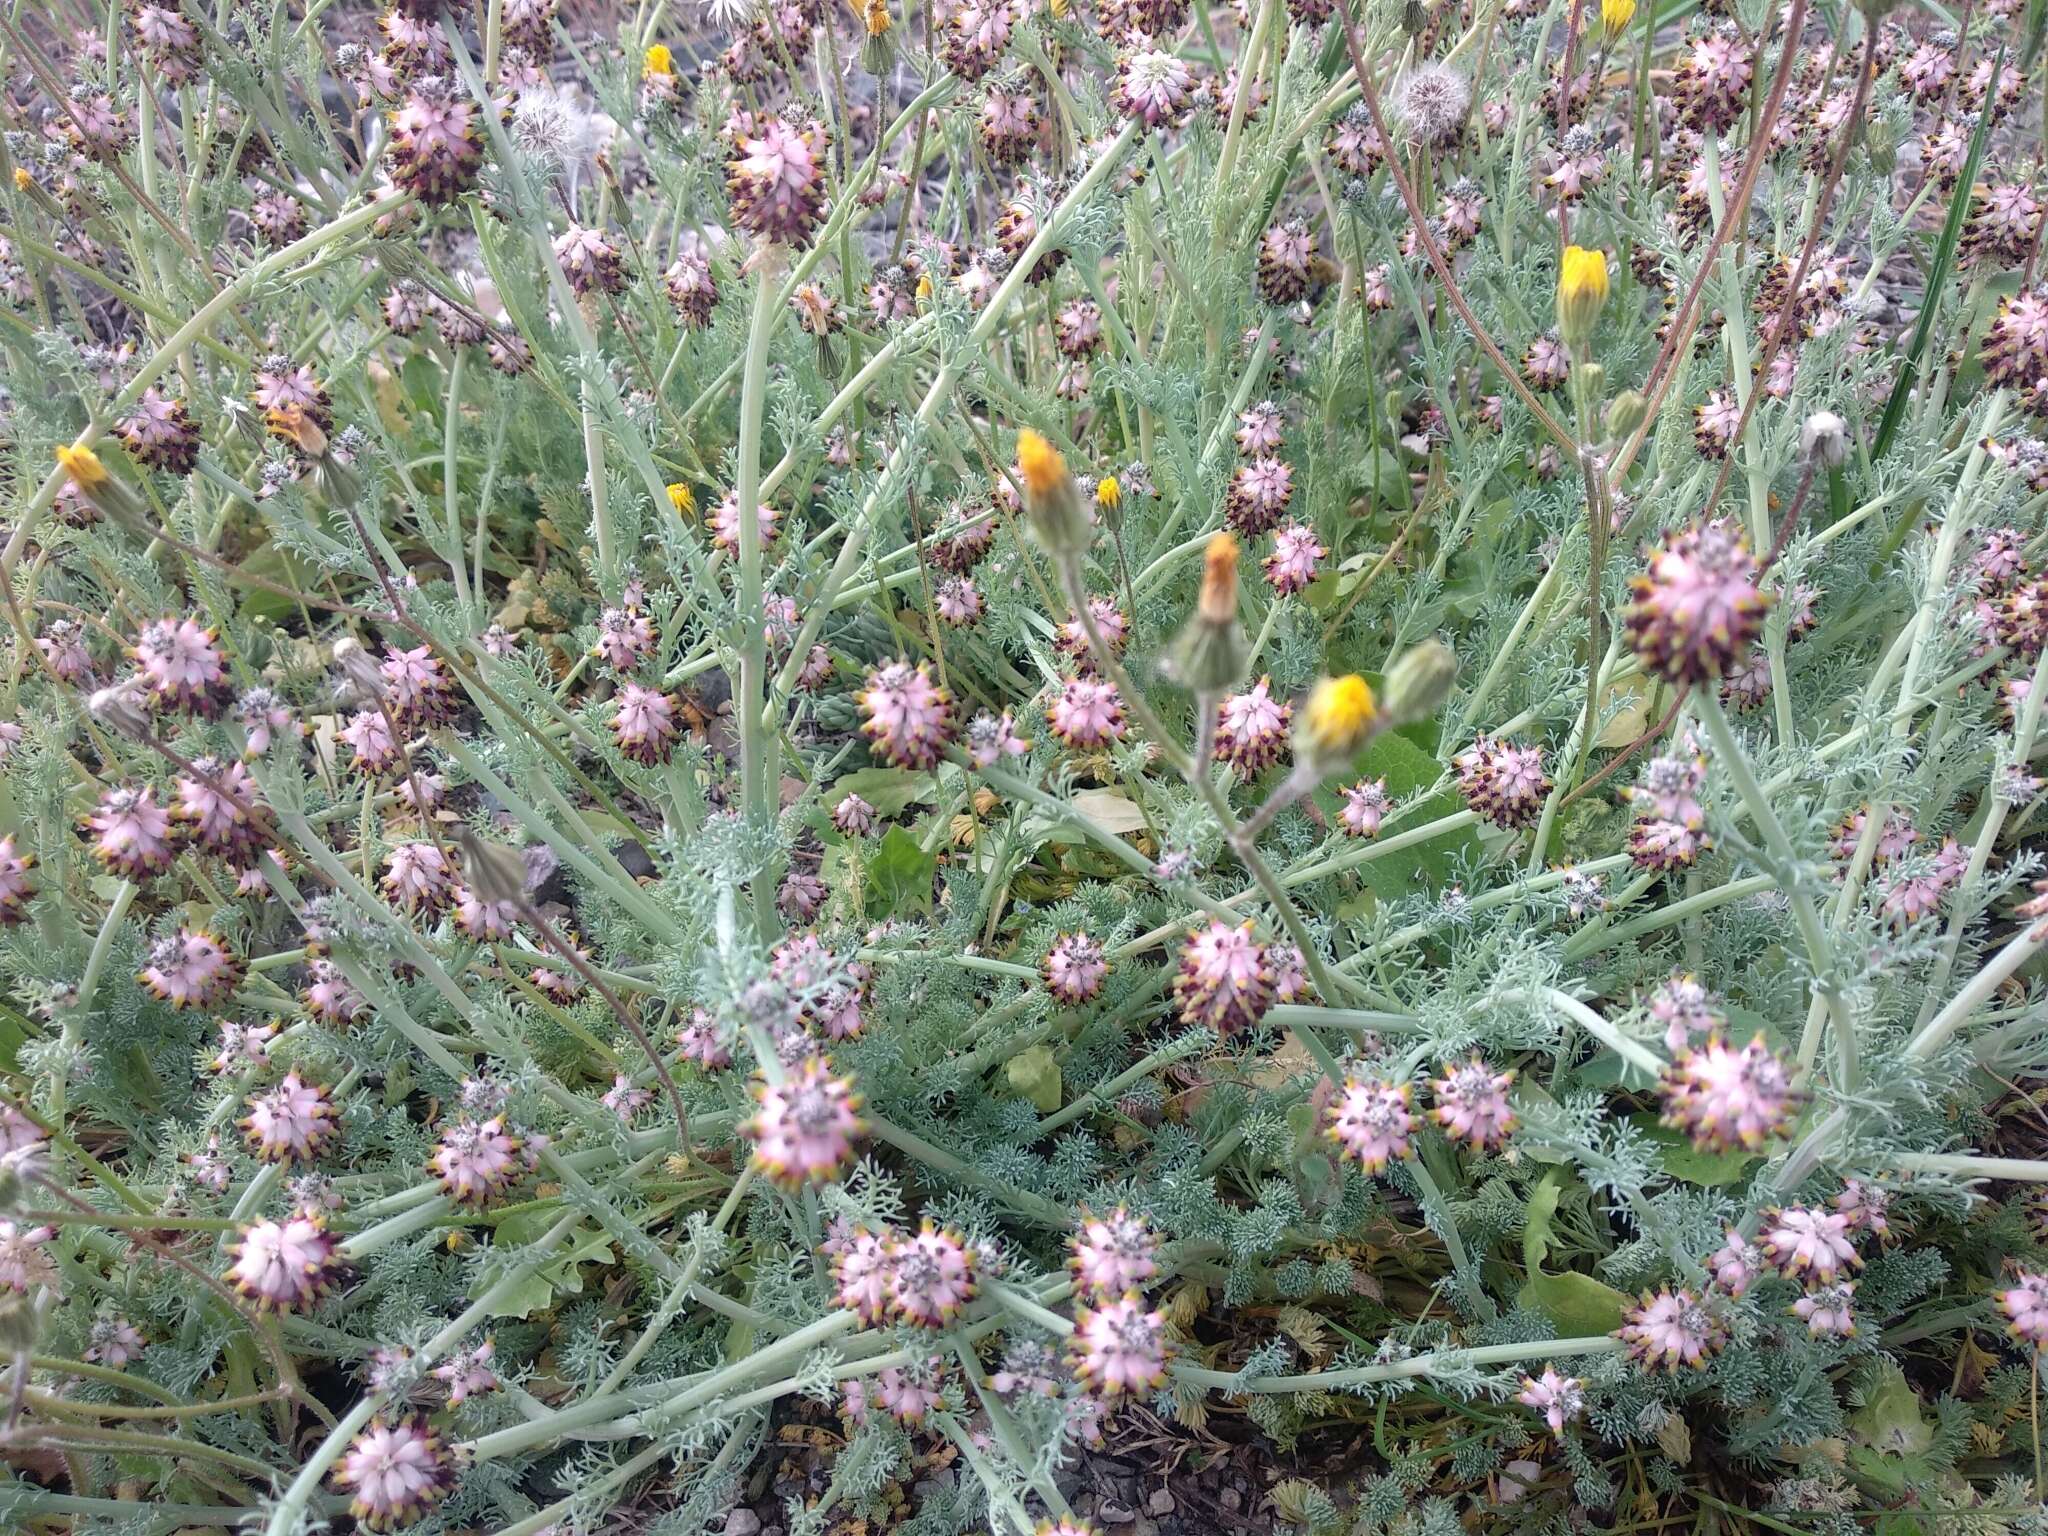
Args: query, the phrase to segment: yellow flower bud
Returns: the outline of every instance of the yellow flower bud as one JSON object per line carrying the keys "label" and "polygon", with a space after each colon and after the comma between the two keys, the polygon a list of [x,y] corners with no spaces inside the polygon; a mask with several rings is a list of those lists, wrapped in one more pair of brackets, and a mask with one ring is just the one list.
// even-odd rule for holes
{"label": "yellow flower bud", "polygon": [[1122,497],[1121,488],[1115,476],[1104,476],[1098,482],[1095,493],[1095,498],[1098,505],[1112,511],[1120,506]]}
{"label": "yellow flower bud", "polygon": [[1354,674],[1320,680],[1309,693],[1301,718],[1300,745],[1306,745],[1313,760],[1334,769],[1345,764],[1367,740],[1379,716],[1373,691],[1363,677]]}
{"label": "yellow flower bud", "polygon": [[77,445],[60,445],[55,451],[56,460],[75,484],[83,491],[90,492],[106,484],[110,478],[109,473],[91,448]]}
{"label": "yellow flower bud", "polygon": [[13,176],[15,185],[19,191],[27,191],[32,184],[32,178],[26,168],[17,166],[14,171]]}
{"label": "yellow flower bud", "polygon": [[921,302],[927,302],[932,298],[934,291],[932,280],[929,272],[920,273],[915,292],[917,299]]}
{"label": "yellow flower bud", "polygon": [[1246,661],[1246,643],[1237,619],[1239,542],[1231,533],[1222,530],[1211,537],[1205,551],[1203,576],[1196,609],[1161,662],[1167,675],[1199,695],[1212,696],[1226,691],[1241,679]]}
{"label": "yellow flower bud", "polygon": [[1024,490],[1024,506],[1029,526],[1042,548],[1057,559],[1066,559],[1085,551],[1092,539],[1089,515],[1082,505],[1074,479],[1058,450],[1038,432],[1024,427],[1017,437],[1017,463]]}
{"label": "yellow flower bud", "polygon": [[644,57],[644,73],[648,76],[665,76],[673,74],[673,56],[669,47],[663,44],[654,44],[646,49]]}
{"label": "yellow flower bud", "polygon": [[1197,610],[1204,621],[1213,624],[1230,623],[1237,614],[1239,542],[1229,531],[1220,531],[1211,537],[1205,550],[1203,578]]}
{"label": "yellow flower bud", "polygon": [[1019,432],[1017,443],[1018,466],[1028,495],[1045,496],[1051,494],[1066,477],[1066,467],[1062,457],[1049,441],[1033,429],[1026,428]]}
{"label": "yellow flower bud", "polygon": [[666,490],[673,509],[679,517],[690,518],[696,516],[697,507],[694,495],[689,486],[681,481],[667,485]]}
{"label": "yellow flower bud", "polygon": [[1602,251],[1573,245],[1566,248],[1560,264],[1557,294],[1557,310],[1560,333],[1568,348],[1577,351],[1589,342],[1600,311],[1608,295],[1609,285],[1606,254]]}
{"label": "yellow flower bud", "polygon": [[1628,26],[1637,11],[1636,0],[1601,0],[1601,18],[1606,38],[1611,44]]}
{"label": "yellow flower bud", "polygon": [[1069,0],[1049,0],[1049,10],[1051,17],[1055,20],[1063,20],[1069,12]]}

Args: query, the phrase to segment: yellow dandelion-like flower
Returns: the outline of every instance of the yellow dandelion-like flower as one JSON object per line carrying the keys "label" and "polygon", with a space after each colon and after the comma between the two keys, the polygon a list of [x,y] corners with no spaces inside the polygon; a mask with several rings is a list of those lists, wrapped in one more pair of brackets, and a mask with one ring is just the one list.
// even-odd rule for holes
{"label": "yellow dandelion-like flower", "polygon": [[55,451],[56,460],[70,478],[81,490],[90,491],[106,484],[111,476],[91,447],[75,445],[59,445]]}
{"label": "yellow dandelion-like flower", "polygon": [[654,44],[646,49],[644,57],[644,73],[648,76],[665,76],[673,74],[673,54],[669,47],[663,44]]}
{"label": "yellow dandelion-like flower", "polygon": [[1560,332],[1567,346],[1575,349],[1586,345],[1609,292],[1607,258],[1603,251],[1571,245],[1567,247],[1560,263],[1557,294],[1557,307]]}
{"label": "yellow dandelion-like flower", "polygon": [[666,490],[673,509],[682,518],[693,518],[697,511],[696,499],[690,487],[681,481],[667,485]]}
{"label": "yellow dandelion-like flower", "polygon": [[1106,509],[1113,511],[1121,505],[1122,495],[1120,484],[1114,476],[1103,476],[1096,485],[1095,498],[1098,505]]}
{"label": "yellow dandelion-like flower", "polygon": [[1318,759],[1346,759],[1362,745],[1377,718],[1376,700],[1370,685],[1358,674],[1320,680],[1310,692],[1301,717],[1301,735]]}
{"label": "yellow dandelion-like flower", "polygon": [[1610,42],[1619,36],[1629,25],[1637,10],[1636,0],[1601,0],[1600,13],[1605,34]]}
{"label": "yellow dandelion-like flower", "polygon": [[1028,494],[1042,497],[1052,494],[1063,482],[1067,473],[1065,462],[1056,448],[1038,432],[1026,427],[1019,434],[1017,442],[1018,465]]}

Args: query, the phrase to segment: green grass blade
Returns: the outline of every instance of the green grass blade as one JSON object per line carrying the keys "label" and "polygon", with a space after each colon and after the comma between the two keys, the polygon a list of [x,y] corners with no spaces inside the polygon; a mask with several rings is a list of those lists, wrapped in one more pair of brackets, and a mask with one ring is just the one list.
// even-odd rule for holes
{"label": "green grass blade", "polygon": [[[1949,276],[1971,200],[1971,190],[1986,147],[1993,115],[1988,111],[1980,116],[1926,281],[1923,302],[1909,349],[1884,411],[1871,451],[1872,462],[1882,459],[1900,429],[1920,365],[1930,341],[1937,310]],[[2006,50],[2001,46],[1993,71],[1994,82],[2003,73]]]}

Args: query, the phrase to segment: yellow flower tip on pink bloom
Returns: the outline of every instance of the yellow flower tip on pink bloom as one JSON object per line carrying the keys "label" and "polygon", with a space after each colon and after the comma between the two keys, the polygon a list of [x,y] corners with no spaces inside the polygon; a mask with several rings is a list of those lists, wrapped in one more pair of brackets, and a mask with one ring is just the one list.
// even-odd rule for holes
{"label": "yellow flower tip on pink bloom", "polygon": [[1371,686],[1358,674],[1323,679],[1311,690],[1302,717],[1303,733],[1317,756],[1328,759],[1347,758],[1363,744],[1377,716],[1377,705]]}
{"label": "yellow flower tip on pink bloom", "polygon": [[75,445],[61,445],[55,451],[56,461],[80,490],[91,491],[105,484],[110,478],[109,473],[91,448]]}
{"label": "yellow flower tip on pink bloom", "polygon": [[1038,497],[1049,496],[1059,488],[1067,473],[1065,462],[1060,454],[1047,439],[1033,429],[1026,428],[1019,432],[1017,443],[1018,465],[1028,494]]}

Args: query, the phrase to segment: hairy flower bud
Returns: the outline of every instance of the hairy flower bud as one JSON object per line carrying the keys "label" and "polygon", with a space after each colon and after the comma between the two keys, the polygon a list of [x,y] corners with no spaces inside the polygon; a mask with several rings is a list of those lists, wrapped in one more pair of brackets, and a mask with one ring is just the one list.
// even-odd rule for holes
{"label": "hairy flower bud", "polygon": [[1080,501],[1072,474],[1057,449],[1036,431],[1026,428],[1019,432],[1017,443],[1018,466],[1024,490],[1025,513],[1034,536],[1049,555],[1058,560],[1080,556],[1093,541],[1088,516]]}
{"label": "hairy flower bud", "polygon": [[450,837],[461,853],[461,864],[466,885],[483,903],[518,907],[525,904],[529,870],[522,850],[481,838],[466,826],[457,826]]}
{"label": "hairy flower bud", "polygon": [[1609,435],[1617,441],[1625,440],[1639,430],[1648,418],[1649,410],[1648,402],[1640,392],[1632,389],[1620,392],[1609,404],[1606,416],[1606,424]]}
{"label": "hairy flower bud", "polygon": [[1296,727],[1295,749],[1298,760],[1321,777],[1344,768],[1377,730],[1385,724],[1369,684],[1360,675],[1321,678],[1311,690]]}
{"label": "hairy flower bud", "polygon": [[1227,691],[1242,676],[1246,658],[1244,635],[1237,620],[1239,543],[1233,535],[1224,530],[1211,537],[1205,553],[1204,574],[1196,611],[1182,630],[1164,663],[1169,676],[1200,696]]}
{"label": "hairy flower bud", "polygon": [[1609,293],[1609,279],[1605,252],[1573,245],[1566,248],[1560,265],[1557,290],[1557,311],[1559,331],[1568,348],[1576,351],[1589,344],[1597,319]]}
{"label": "hairy flower bud", "polygon": [[1799,439],[1800,453],[1818,468],[1832,470],[1840,468],[1848,459],[1850,448],[1847,422],[1835,412],[1822,410],[1811,413],[1802,424]]}
{"label": "hairy flower bud", "polygon": [[1433,638],[1407,650],[1391,664],[1383,681],[1383,698],[1380,708],[1380,728],[1391,729],[1433,717],[1449,694],[1457,673],[1457,659],[1449,648]]}

